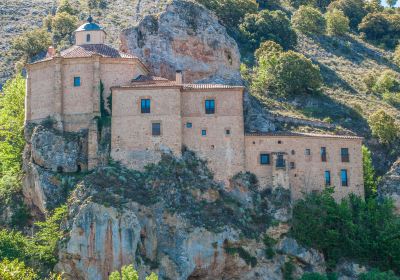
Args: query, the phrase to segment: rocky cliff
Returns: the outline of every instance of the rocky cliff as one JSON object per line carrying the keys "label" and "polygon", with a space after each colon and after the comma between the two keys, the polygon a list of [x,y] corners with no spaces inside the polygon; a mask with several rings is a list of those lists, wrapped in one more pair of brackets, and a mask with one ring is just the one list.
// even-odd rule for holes
{"label": "rocky cliff", "polygon": [[400,159],[393,164],[393,165],[389,172],[383,176],[378,187],[378,194],[382,197],[388,197],[392,199],[393,199],[396,210],[396,212],[400,214]]}
{"label": "rocky cliff", "polygon": [[200,5],[190,1],[180,0],[175,0],[169,2],[160,13],[148,15],[135,26],[124,30],[121,35],[121,49],[137,56],[152,70],[153,74],[171,79],[175,79],[175,70],[184,70],[184,79],[185,83],[200,82],[205,83],[209,82],[230,84],[237,85],[242,83],[239,71],[240,61],[240,54],[236,43],[227,33],[225,28],[218,21],[217,17]]}

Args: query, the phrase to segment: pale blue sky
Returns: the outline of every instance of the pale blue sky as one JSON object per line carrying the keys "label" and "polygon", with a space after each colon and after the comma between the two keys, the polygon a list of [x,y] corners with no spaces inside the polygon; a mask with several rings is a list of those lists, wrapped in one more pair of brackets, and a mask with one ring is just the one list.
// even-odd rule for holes
{"label": "pale blue sky", "polygon": [[[385,0],[381,0],[382,5],[387,6]],[[397,5],[396,3],[396,7],[400,7],[400,0],[398,0]]]}

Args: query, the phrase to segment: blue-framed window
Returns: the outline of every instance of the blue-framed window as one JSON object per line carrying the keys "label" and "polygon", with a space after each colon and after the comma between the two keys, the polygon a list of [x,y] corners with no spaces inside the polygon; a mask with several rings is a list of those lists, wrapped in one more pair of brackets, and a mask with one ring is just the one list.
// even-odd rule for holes
{"label": "blue-framed window", "polygon": [[265,153],[261,153],[263,154],[260,154],[260,164],[263,165],[269,165],[270,163],[270,154]]}
{"label": "blue-framed window", "polygon": [[87,34],[86,37],[86,41],[89,42],[91,41],[91,37],[90,34]]}
{"label": "blue-framed window", "polygon": [[202,137],[203,136],[206,136],[207,134],[207,130],[205,129],[204,128],[201,132]]}
{"label": "blue-framed window", "polygon": [[150,99],[141,99],[141,113],[150,113],[150,109],[151,103]]}
{"label": "blue-framed window", "polygon": [[327,186],[331,186],[331,175],[330,171],[326,170],[328,171],[325,171],[324,175],[325,179],[325,185]]}
{"label": "blue-framed window", "polygon": [[285,168],[286,166],[286,162],[284,158],[283,154],[278,154],[276,162],[276,167],[279,168]]}
{"label": "blue-framed window", "polygon": [[205,100],[205,110],[206,114],[214,114],[215,112],[215,100],[211,99],[207,100]]}
{"label": "blue-framed window", "polygon": [[192,128],[192,123],[191,122],[187,122],[186,125],[187,128]]}
{"label": "blue-framed window", "polygon": [[341,185],[347,187],[348,185],[348,173],[346,169],[342,169],[340,175],[341,173]]}
{"label": "blue-framed window", "polygon": [[81,78],[79,77],[74,77],[74,87],[78,87],[81,86]]}

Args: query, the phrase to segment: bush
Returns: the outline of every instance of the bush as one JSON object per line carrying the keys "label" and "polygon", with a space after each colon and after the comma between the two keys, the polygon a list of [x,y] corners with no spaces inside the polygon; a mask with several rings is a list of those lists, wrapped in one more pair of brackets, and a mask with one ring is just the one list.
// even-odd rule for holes
{"label": "bush", "polygon": [[384,199],[380,201],[373,199],[365,200],[354,195],[351,195],[337,204],[332,196],[332,191],[327,190],[321,194],[315,193],[310,193],[296,203],[293,210],[292,228],[290,234],[302,245],[322,251],[329,267],[333,268],[340,259],[349,259],[384,270],[392,270],[400,272],[400,229],[400,217],[395,214],[392,201]]}
{"label": "bush", "polygon": [[278,10],[282,8],[281,5],[281,1],[279,0],[258,0],[259,7],[261,10],[265,9],[273,11],[274,10]]}
{"label": "bush", "polygon": [[382,272],[375,270],[368,272],[360,275],[358,279],[361,280],[400,280],[400,278],[395,275],[392,271],[386,272]]}
{"label": "bush", "polygon": [[400,38],[400,14],[391,14],[383,12],[378,12],[376,13],[371,13],[365,16],[362,20],[358,27],[360,32],[362,32],[364,37],[369,40],[373,41],[377,43],[383,44],[387,47],[394,48],[398,42]]}
{"label": "bush", "polygon": [[29,240],[19,232],[10,231],[4,230],[0,230],[0,260],[8,259],[12,260],[16,259],[23,260],[28,258],[29,244]]}
{"label": "bush", "polygon": [[25,81],[21,75],[17,75],[16,77],[6,82],[3,89],[4,94],[0,94],[0,176],[1,176],[6,172],[13,172],[17,173],[21,169],[22,163],[22,153],[25,145],[24,134],[24,121],[25,113],[24,109],[25,91]]}
{"label": "bush", "polygon": [[244,18],[246,14],[256,13],[258,9],[258,3],[254,0],[196,0],[198,2],[206,7],[212,11],[214,11],[218,17],[226,27],[230,28],[237,27]]}
{"label": "bush", "polygon": [[300,279],[301,280],[327,280],[329,279],[325,276],[318,273],[305,273],[305,275],[304,273]]}
{"label": "bush", "polygon": [[374,92],[382,94],[386,92],[395,92],[400,91],[400,75],[397,73],[391,70],[386,70],[380,74],[376,80],[374,85],[373,85],[372,89]]}
{"label": "bush", "polygon": [[263,92],[267,89],[273,90],[282,95],[290,95],[316,92],[322,84],[322,77],[318,66],[314,65],[310,59],[308,59],[302,54],[292,51],[287,51],[289,52],[275,53],[266,56],[261,56],[254,73],[252,89],[259,92]]}
{"label": "bush", "polygon": [[283,52],[283,48],[278,44],[273,41],[266,41],[261,44],[260,48],[257,49],[255,53],[255,58],[256,56],[257,61],[259,61],[263,58],[268,59],[269,56],[280,54]]}
{"label": "bush", "polygon": [[57,9],[57,13],[67,13],[71,15],[76,15],[80,12],[79,11],[73,8],[69,2],[69,0],[62,0],[60,3],[60,4]]}
{"label": "bush", "polygon": [[28,267],[26,267],[24,263],[17,260],[10,261],[6,259],[1,262],[0,263],[0,279],[5,280],[35,280],[39,279],[38,275],[34,272],[34,270]]}
{"label": "bush", "polygon": [[368,122],[372,132],[372,135],[377,138],[383,144],[392,144],[397,139],[399,132],[399,127],[397,126],[393,117],[381,109],[373,114],[369,117]]}
{"label": "bush", "polygon": [[43,52],[47,50],[52,43],[51,37],[49,33],[43,29],[39,28],[31,31],[26,32],[12,40],[12,47],[17,53],[21,57],[26,61]]}
{"label": "bush", "polygon": [[322,11],[325,11],[331,2],[331,0],[289,0],[290,5],[297,9],[301,6],[309,6],[317,8]]}
{"label": "bush", "polygon": [[349,32],[349,26],[350,20],[346,17],[342,11],[335,9],[332,10],[327,12],[325,16],[326,17],[327,31],[329,35],[335,35],[342,36]]}
{"label": "bush", "polygon": [[396,48],[396,50],[395,50],[393,59],[396,64],[400,67],[400,43]]}
{"label": "bush", "polygon": [[357,28],[359,24],[367,13],[367,12],[364,5],[364,1],[362,0],[337,0],[333,2],[328,6],[328,10],[332,11],[332,10],[336,9],[342,11],[346,17],[350,20],[350,27],[354,29],[356,29]]}
{"label": "bush", "polygon": [[273,41],[281,45],[284,49],[288,49],[294,46],[297,42],[297,35],[291,27],[290,21],[282,11],[272,11],[264,10],[256,14],[247,14],[239,28],[242,34],[242,39],[248,50],[253,53],[259,47],[262,42],[269,40]]}
{"label": "bush", "polygon": [[[121,272],[117,271],[112,272],[110,276],[109,275],[109,280],[139,280],[138,272],[134,269],[133,265],[128,265],[130,266],[124,266],[121,268]],[[158,280],[158,276],[154,273],[151,273],[150,275],[146,277],[146,280]]]}
{"label": "bush", "polygon": [[303,33],[308,34],[321,34],[325,33],[326,29],[326,21],[321,12],[313,7],[307,6],[301,6],[293,15],[291,20],[293,27]]}
{"label": "bush", "polygon": [[363,163],[364,185],[365,197],[368,198],[366,199],[375,197],[377,192],[377,180],[374,168],[373,166],[371,153],[367,147],[366,146],[362,146]]}
{"label": "bush", "polygon": [[51,30],[53,34],[53,40],[59,44],[63,41],[68,41],[66,42],[72,43],[73,33],[76,29],[77,28],[78,18],[65,12],[61,12],[63,13],[57,13],[51,20]]}

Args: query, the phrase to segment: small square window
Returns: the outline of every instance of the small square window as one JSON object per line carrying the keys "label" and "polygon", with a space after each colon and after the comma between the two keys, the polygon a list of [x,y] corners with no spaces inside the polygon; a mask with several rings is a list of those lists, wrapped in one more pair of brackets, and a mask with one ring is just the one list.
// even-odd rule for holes
{"label": "small square window", "polygon": [[150,109],[151,103],[150,99],[141,99],[141,113],[150,113]]}
{"label": "small square window", "polygon": [[205,110],[206,114],[214,114],[215,112],[215,100],[211,99],[210,100],[206,100],[205,103]]}
{"label": "small square window", "polygon": [[188,128],[192,128],[192,124],[193,123],[189,122],[187,123],[186,124],[187,129]]}
{"label": "small square window", "polygon": [[311,154],[311,149],[305,149],[305,154],[306,156],[310,156]]}
{"label": "small square window", "polygon": [[160,136],[161,134],[161,123],[152,123],[152,135],[155,136]]}
{"label": "small square window", "polygon": [[293,155],[295,155],[295,150],[292,150],[291,153]]}
{"label": "small square window", "polygon": [[282,144],[282,141],[280,140],[278,140],[278,144]]}
{"label": "small square window", "polygon": [[74,87],[78,87],[81,86],[81,81],[80,77],[74,77]]}
{"label": "small square window", "polygon": [[231,133],[231,130],[230,129],[226,129],[225,132],[225,133],[228,137]]}
{"label": "small square window", "polygon": [[269,165],[270,163],[270,155],[268,154],[260,154],[260,164],[263,165]]}
{"label": "small square window", "polygon": [[295,162],[290,162],[290,169],[295,169]]}
{"label": "small square window", "polygon": [[207,130],[205,129],[204,128],[201,132],[202,137],[203,136],[206,136],[207,134]]}

